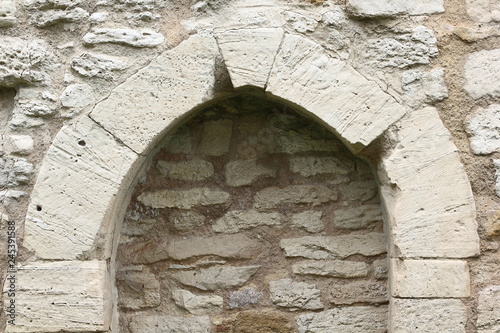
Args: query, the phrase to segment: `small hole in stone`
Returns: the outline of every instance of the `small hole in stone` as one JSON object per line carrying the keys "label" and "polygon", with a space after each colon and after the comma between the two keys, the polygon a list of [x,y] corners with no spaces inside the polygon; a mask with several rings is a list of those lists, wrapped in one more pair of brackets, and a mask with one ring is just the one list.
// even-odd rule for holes
{"label": "small hole in stone", "polygon": [[36,206],[37,211],[42,211],[42,207],[39,205]]}
{"label": "small hole in stone", "polygon": [[81,146],[85,146],[86,144],[87,143],[83,140],[81,140],[77,143]]}

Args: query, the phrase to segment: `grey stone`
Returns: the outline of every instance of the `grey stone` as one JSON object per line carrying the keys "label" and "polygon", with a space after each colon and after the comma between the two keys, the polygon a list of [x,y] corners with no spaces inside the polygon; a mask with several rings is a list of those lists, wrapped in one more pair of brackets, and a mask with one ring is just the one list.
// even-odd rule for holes
{"label": "grey stone", "polygon": [[335,227],[343,229],[359,229],[367,227],[377,222],[382,222],[383,220],[379,204],[371,204],[369,205],[364,205],[359,207],[342,210],[335,210],[333,216],[334,214],[333,222],[334,220]]}
{"label": "grey stone", "polygon": [[9,154],[18,155],[23,156],[31,154],[33,151],[34,146],[34,142],[32,137],[28,135],[9,135],[5,143],[5,152]]}
{"label": "grey stone", "polygon": [[469,135],[470,146],[473,153],[476,154],[489,154],[495,152],[500,152],[500,104],[492,104],[486,108],[478,107],[470,114],[466,117],[464,125],[466,130]]}
{"label": "grey stone", "polygon": [[0,28],[4,28],[13,26],[16,22],[16,2],[13,0],[0,0]]}
{"label": "grey stone", "polygon": [[368,265],[363,262],[336,260],[333,261],[310,261],[300,262],[292,266],[292,270],[294,274],[303,275],[312,275],[327,276],[339,278],[347,278],[366,277],[368,274]]}
{"label": "grey stone", "polygon": [[315,211],[309,210],[311,211],[307,211],[293,215],[291,219],[291,226],[294,228],[304,229],[308,232],[313,233],[318,233],[324,230],[324,224],[321,219],[323,213],[320,211]]}
{"label": "grey stone", "polygon": [[184,233],[192,230],[202,225],[205,220],[205,216],[195,212],[189,211],[183,212],[185,211],[176,211],[169,215],[168,219],[174,229],[180,233]]}
{"label": "grey stone", "polygon": [[236,233],[242,230],[251,229],[260,226],[280,226],[282,217],[279,213],[263,213],[253,210],[246,210],[244,211],[230,211],[216,221],[212,228],[215,232],[222,233]]}
{"label": "grey stone", "polygon": [[73,58],[70,63],[71,68],[76,72],[81,75],[87,77],[94,77],[106,79],[113,79],[113,72],[125,69],[127,66],[124,61],[119,58],[113,57],[106,55],[87,53],[82,54]]}
{"label": "grey stone", "polygon": [[478,328],[477,333],[489,333],[498,332],[500,329],[500,307],[498,306],[500,303],[500,285],[493,285],[485,288],[480,291],[479,294],[478,304],[477,308],[478,314],[477,324]]}
{"label": "grey stone", "polygon": [[231,138],[232,134],[232,121],[228,119],[220,119],[222,120],[212,121],[206,122],[203,127],[203,132],[201,145],[202,153],[212,156],[221,156],[228,152]]}
{"label": "grey stone", "polygon": [[382,333],[387,332],[387,324],[388,310],[386,306],[358,306],[354,307],[347,307],[337,308],[317,313],[304,314],[299,316],[297,322],[299,333],[329,333],[331,328],[335,328],[335,333]]}
{"label": "grey stone", "polygon": [[63,107],[70,108],[83,108],[95,102],[93,90],[91,86],[87,84],[72,84],[67,87],[63,92],[60,98],[61,103]]}
{"label": "grey stone", "polygon": [[318,24],[318,20],[315,19],[302,14],[290,11],[285,11],[283,14],[284,18],[292,28],[296,31],[300,33],[314,32]]}
{"label": "grey stone", "polygon": [[385,259],[375,260],[373,264],[374,270],[374,277],[377,279],[384,279],[388,278],[389,266],[388,260],[387,258]]}
{"label": "grey stone", "polygon": [[84,3],[86,0],[25,0],[24,5],[27,9],[32,10],[58,9],[72,8]]}
{"label": "grey stone", "polygon": [[389,298],[387,285],[386,281],[374,281],[376,282],[359,280],[354,281],[348,280],[344,280],[330,285],[329,292],[329,301],[333,304],[354,304],[361,303],[380,304],[387,303]]}
{"label": "grey stone", "polygon": [[138,217],[137,219],[131,218],[126,216],[124,220],[122,225],[121,232],[123,235],[132,236],[142,236],[147,235],[157,222],[155,219],[142,218]]}
{"label": "grey stone", "polygon": [[232,309],[244,307],[246,305],[253,304],[257,304],[259,300],[263,295],[263,293],[257,291],[253,288],[249,287],[244,288],[236,291],[229,292],[228,297],[228,306],[227,304],[228,309]]}
{"label": "grey stone", "polygon": [[323,14],[322,21],[325,25],[335,27],[333,28],[340,29],[346,24],[347,20],[346,16],[343,11],[340,7],[336,7],[332,10],[328,11],[327,12]]}
{"label": "grey stone", "polygon": [[469,55],[464,68],[465,72],[464,74],[466,82],[464,88],[473,99],[476,99],[487,96],[494,97],[500,97],[500,49],[494,49],[492,50],[484,50],[469,54]]}
{"label": "grey stone", "polygon": [[178,289],[172,291],[172,297],[177,305],[187,310],[189,313],[197,315],[206,314],[213,314],[221,311],[223,304],[223,297],[215,295],[210,295],[202,296],[196,295],[186,290]]}
{"label": "grey stone", "polygon": [[140,195],[137,200],[147,206],[154,208],[171,208],[190,209],[196,206],[208,206],[225,203],[229,200],[230,196],[228,193],[220,190],[214,190],[207,188],[193,188],[195,189],[183,190],[163,190],[152,192],[145,192]]}
{"label": "grey stone", "polygon": [[303,282],[294,282],[290,279],[283,279],[276,281],[270,281],[269,285],[271,301],[275,304],[280,307],[288,308],[293,311],[294,310],[303,309],[314,310],[323,309],[324,307],[321,301],[320,294],[320,290],[316,289],[315,285],[311,285]]}
{"label": "grey stone", "polygon": [[373,180],[369,180],[365,181],[354,181],[349,183],[344,186],[340,187],[340,195],[343,200],[354,201],[360,200],[362,201],[366,201],[376,196],[378,192],[378,187],[377,183]]}
{"label": "grey stone", "polygon": [[232,161],[226,164],[224,169],[226,181],[227,184],[234,187],[248,185],[260,178],[276,177],[276,170],[273,168],[265,166],[258,164],[256,159],[250,159],[248,160],[242,160]]}
{"label": "grey stone", "polygon": [[33,102],[20,103],[14,112],[20,112],[24,115],[31,117],[35,117],[48,118],[53,116],[57,113],[56,109],[47,105],[46,103],[38,101],[31,101]]}
{"label": "grey stone", "polygon": [[493,164],[495,168],[495,192],[498,197],[500,197],[500,159],[494,159],[493,162]]}
{"label": "grey stone", "polygon": [[242,266],[234,267],[230,266],[224,267],[212,267],[205,269],[201,269],[193,271],[178,271],[170,273],[169,275],[176,280],[185,285],[194,287],[203,290],[211,290],[226,289],[243,286],[251,277],[252,275],[256,273],[260,266]]}
{"label": "grey stone", "polygon": [[417,106],[424,102],[432,104],[443,100],[448,97],[448,92],[444,78],[444,68],[436,68],[428,72],[410,70],[403,73],[402,78],[402,88],[408,100],[408,103],[412,106]]}
{"label": "grey stone", "polygon": [[30,22],[37,27],[43,28],[62,23],[68,23],[79,22],[85,20],[89,17],[89,13],[81,8],[68,8],[64,9],[51,9],[40,11],[35,11],[31,12],[30,18]]}
{"label": "grey stone", "polygon": [[211,333],[211,322],[209,316],[198,317],[188,316],[184,317],[166,316],[149,316],[141,314],[139,315],[133,316],[130,325],[130,331],[133,333]]}
{"label": "grey stone", "polygon": [[184,128],[178,130],[174,133],[166,137],[165,144],[164,142],[163,146],[168,151],[175,154],[192,154],[191,134],[189,129]]}
{"label": "grey stone", "polygon": [[15,186],[24,184],[28,183],[31,176],[33,172],[33,164],[24,159],[20,158],[15,160],[12,166],[11,172],[9,176],[9,183],[11,186]]}
{"label": "grey stone", "polygon": [[354,234],[337,236],[307,236],[299,238],[283,239],[279,242],[287,257],[302,257],[310,259],[326,259],[345,258],[351,255],[358,254],[366,256],[371,256],[381,254],[387,252],[384,234],[373,232],[368,234],[358,235]]}
{"label": "grey stone", "polygon": [[329,152],[334,152],[339,150],[340,144],[338,141],[325,139],[314,139],[306,135],[294,132],[295,131],[282,131],[278,136],[274,145],[270,147],[269,152],[274,153],[280,153],[293,154],[312,151]]}
{"label": "grey stone", "polygon": [[130,309],[135,310],[159,306],[161,302],[160,289],[160,284],[153,273],[138,271],[121,271],[117,273],[117,282],[119,306]]}
{"label": "grey stone", "polygon": [[292,172],[301,174],[303,176],[308,177],[320,174],[341,174],[345,175],[354,170],[354,163],[350,160],[342,160],[336,157],[296,157],[290,159],[290,169]]}
{"label": "grey stone", "polygon": [[172,179],[187,180],[199,181],[210,177],[214,174],[214,168],[211,162],[203,160],[197,159],[192,160],[175,162],[161,160],[157,162],[157,169],[165,176]]}
{"label": "grey stone", "polygon": [[83,39],[84,44],[91,45],[105,43],[110,43],[121,44],[129,46],[142,48],[143,47],[154,47],[163,43],[165,39],[163,35],[152,30],[148,29],[137,30],[124,28],[118,28],[114,29],[110,28],[95,28],[84,36]]}
{"label": "grey stone", "polygon": [[318,185],[293,185],[283,188],[279,188],[275,187],[267,188],[256,193],[254,197],[254,207],[258,209],[266,209],[275,208],[282,204],[306,204],[312,206],[316,206],[327,202],[336,201],[338,198],[338,193],[326,187]]}

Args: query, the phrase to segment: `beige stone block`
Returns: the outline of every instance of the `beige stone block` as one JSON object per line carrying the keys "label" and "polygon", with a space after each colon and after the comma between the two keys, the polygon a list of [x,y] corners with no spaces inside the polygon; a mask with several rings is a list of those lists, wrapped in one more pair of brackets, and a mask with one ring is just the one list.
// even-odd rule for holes
{"label": "beige stone block", "polygon": [[404,299],[392,298],[390,303],[391,313],[389,332],[396,333],[419,332],[429,332],[466,333],[465,326],[467,320],[467,310],[461,300],[457,299]]}
{"label": "beige stone block", "polygon": [[181,190],[161,190],[153,192],[145,192],[138,196],[137,200],[147,206],[154,208],[171,208],[190,209],[196,206],[207,206],[225,203],[229,200],[230,196],[228,193],[220,190],[207,188],[193,188],[195,189]]}
{"label": "beige stone block", "polygon": [[34,146],[34,142],[31,136],[27,135],[12,135],[8,136],[5,145],[5,152],[9,154],[18,155],[22,156],[32,154]]}
{"label": "beige stone block", "polygon": [[497,0],[467,0],[465,1],[467,13],[474,21],[479,22],[483,22],[500,21],[500,5]]}
{"label": "beige stone block", "polygon": [[295,282],[291,279],[282,279],[275,281],[270,281],[269,286],[270,298],[273,303],[279,307],[287,308],[291,310],[296,310],[300,309],[305,310],[314,310],[323,309],[324,307],[321,301],[320,292],[314,284],[309,284],[302,282]]}
{"label": "beige stone block", "polygon": [[261,226],[280,226],[282,218],[281,214],[275,212],[271,213],[261,213],[255,210],[248,210],[244,211],[230,211],[216,221],[212,228],[216,233],[236,233],[242,230],[246,230]]}
{"label": "beige stone block", "polygon": [[310,261],[300,262],[292,266],[292,270],[294,274],[303,275],[310,275],[327,276],[339,278],[349,278],[364,277],[368,275],[368,265],[363,262],[348,261],[340,260],[334,260],[332,261]]}
{"label": "beige stone block", "polygon": [[500,151],[500,104],[493,104],[485,108],[478,107],[466,117],[464,122],[465,128],[470,137],[469,138],[471,149],[474,154],[489,154]]}
{"label": "beige stone block", "polygon": [[311,210],[309,211],[305,211],[301,213],[295,214],[291,217],[290,225],[294,228],[303,229],[310,233],[318,233],[324,230],[324,224],[321,218],[323,214],[321,211],[315,211]]}
{"label": "beige stone block", "polygon": [[328,293],[329,303],[339,305],[366,303],[373,304],[387,304],[389,297],[388,292],[387,281],[355,280],[342,280],[344,281],[339,281],[330,285],[328,289]]}
{"label": "beige stone block", "polygon": [[[75,332],[100,332],[109,330],[111,314],[111,296],[107,270],[105,261],[60,261],[47,263],[31,263],[20,267],[15,275],[16,292],[14,297],[16,308],[15,325],[7,325],[6,332],[31,332],[35,333],[68,331]],[[4,288],[4,300],[8,299],[9,280],[7,278]]]}
{"label": "beige stone block", "polygon": [[445,11],[444,6],[444,0],[379,0],[375,1],[367,0],[347,0],[347,10],[353,15],[363,17],[394,17],[400,15],[421,15],[441,13]]}
{"label": "beige stone block", "polygon": [[324,186],[318,185],[291,185],[284,188],[273,187],[264,189],[256,193],[254,197],[254,207],[258,209],[267,209],[274,208],[282,204],[306,204],[316,206],[327,202],[336,201],[338,198],[338,193]]}
{"label": "beige stone block", "polygon": [[471,97],[475,99],[487,96],[494,97],[500,97],[500,49],[495,49],[491,50],[484,50],[472,53],[468,57],[464,67],[464,74],[466,82],[464,88]]}
{"label": "beige stone block", "polygon": [[229,148],[232,134],[232,121],[228,119],[223,119],[219,120],[206,122],[203,126],[203,130],[201,146],[202,152],[204,154],[212,156],[221,156],[229,152]]}
{"label": "beige stone block", "polygon": [[382,91],[375,82],[367,80],[349,65],[341,60],[332,58],[317,44],[303,37],[296,35],[286,35],[281,46],[272,69],[266,90],[271,93],[294,103],[312,112],[331,129],[339,134],[345,143],[354,151],[359,151],[379,136],[393,123],[404,115],[405,111],[391,96]]}
{"label": "beige stone block", "polygon": [[229,73],[232,83],[235,88],[249,85],[261,88],[265,88],[272,65],[280,44],[283,37],[283,30],[278,28],[258,28],[254,29],[241,29],[224,31],[216,34],[217,41]]}
{"label": "beige stone block", "polygon": [[223,304],[223,299],[221,296],[213,295],[196,295],[186,290],[178,289],[172,291],[172,297],[177,305],[185,309],[190,313],[196,315],[209,314],[213,314],[221,311]]}
{"label": "beige stone block", "polygon": [[469,268],[466,261],[458,260],[405,260],[391,259],[390,278],[392,282],[391,289],[392,296],[397,297],[411,298],[470,297],[470,287]]}
{"label": "beige stone block", "polygon": [[199,181],[210,177],[214,174],[214,168],[211,162],[202,160],[197,159],[193,160],[183,161],[177,162],[167,161],[161,160],[157,162],[157,169],[165,176],[172,179],[187,180]]}
{"label": "beige stone block", "polygon": [[477,324],[477,333],[492,333],[500,331],[500,285],[493,285],[487,287],[483,289],[479,292],[479,296],[477,308],[478,313]]}
{"label": "beige stone block", "polygon": [[247,160],[242,160],[232,161],[226,164],[224,168],[226,183],[230,186],[236,187],[239,186],[249,185],[253,182],[259,178],[263,178],[276,177],[276,169],[266,166],[259,164],[256,159],[251,159]]}
{"label": "beige stone block", "polygon": [[135,310],[159,306],[161,302],[160,289],[160,284],[155,275],[147,271],[124,270],[117,273],[116,279],[118,292],[119,306],[125,308]]}
{"label": "beige stone block", "polygon": [[207,333],[211,333],[211,322],[208,316],[199,317],[189,316],[180,317],[170,316],[150,316],[141,314],[133,316],[130,325],[130,329],[132,333],[147,333],[170,332],[177,332],[182,333],[186,332]]}
{"label": "beige stone block", "polygon": [[345,175],[349,173],[354,170],[354,162],[351,160],[343,160],[336,157],[295,157],[290,159],[290,170],[295,173],[298,173],[305,177],[309,177],[314,176],[320,174],[338,174]]}

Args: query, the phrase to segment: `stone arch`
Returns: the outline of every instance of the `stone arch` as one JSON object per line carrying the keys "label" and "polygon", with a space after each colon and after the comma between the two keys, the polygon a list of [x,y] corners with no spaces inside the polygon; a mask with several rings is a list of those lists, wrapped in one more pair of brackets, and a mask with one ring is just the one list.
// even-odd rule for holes
{"label": "stone arch", "polygon": [[[254,86],[307,110],[309,115],[335,133],[355,154],[387,132],[395,144],[381,156],[378,171],[383,204],[385,208],[389,246],[391,286],[391,332],[425,308],[457,312],[465,311],[459,298],[469,296],[468,266],[463,259],[479,254],[479,242],[476,230],[475,210],[471,189],[450,135],[441,122],[435,109],[427,108],[410,114],[375,83],[366,79],[346,63],[332,57],[320,46],[304,37],[285,33],[279,28],[251,29],[225,30],[214,35],[201,33],[192,36],[175,48],[165,52],[113,91],[109,97],[98,104],[91,113],[63,127],[57,135],[42,164],[26,217],[24,246],[33,252],[32,261],[24,263],[18,272],[19,286],[26,291],[18,293],[19,308],[17,326],[8,326],[9,331],[43,332],[60,331],[106,331],[117,324],[113,315],[113,266],[116,228],[123,215],[136,176],[146,165],[148,156],[166,132],[203,103],[217,97],[217,64],[223,58],[234,87]],[[460,317],[450,319],[451,327],[460,327]],[[58,293],[45,293],[52,288]]]}

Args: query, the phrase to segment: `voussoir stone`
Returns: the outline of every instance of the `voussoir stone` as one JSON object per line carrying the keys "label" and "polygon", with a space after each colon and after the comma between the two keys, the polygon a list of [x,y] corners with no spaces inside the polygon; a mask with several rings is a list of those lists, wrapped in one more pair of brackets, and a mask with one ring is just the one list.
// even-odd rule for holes
{"label": "voussoir stone", "polygon": [[429,0],[425,1],[417,0],[380,0],[376,1],[364,0],[347,0],[347,10],[351,15],[363,17],[393,17],[399,15],[403,15],[407,14],[412,15],[420,15],[440,13],[444,12],[444,0]]}
{"label": "voussoir stone", "polygon": [[227,184],[234,187],[248,185],[252,183],[259,178],[276,177],[276,169],[266,166],[257,163],[257,159],[250,159],[248,160],[242,160],[232,161],[226,164],[224,170]]}
{"label": "voussoir stone", "polygon": [[161,160],[157,162],[157,169],[165,176],[172,179],[188,180],[192,180],[196,181],[206,179],[214,174],[214,168],[211,162],[203,160],[197,159],[193,159],[195,160],[181,161],[177,162]]}
{"label": "voussoir stone", "polygon": [[469,54],[469,55],[464,68],[465,72],[464,74],[466,82],[464,88],[472,98],[476,99],[487,96],[496,97],[500,97],[500,49],[494,49],[492,50],[484,50]]}
{"label": "voussoir stone", "polygon": [[372,256],[387,252],[384,234],[373,232],[368,234],[358,235],[324,236],[308,236],[297,238],[283,239],[279,242],[287,257],[302,257],[312,259],[327,259],[344,258],[356,254],[360,254],[366,256]]}
{"label": "voussoir stone", "polygon": [[332,261],[310,261],[300,262],[292,266],[292,270],[294,274],[303,275],[312,275],[327,276],[341,278],[349,278],[364,277],[368,275],[368,264],[362,262],[334,260]]}
{"label": "voussoir stone", "polygon": [[187,310],[192,314],[198,315],[203,314],[212,314],[218,312],[222,309],[223,302],[223,298],[221,296],[213,295],[196,295],[186,290],[178,289],[172,291],[172,297],[177,305]]}
{"label": "voussoir stone", "polygon": [[379,204],[372,204],[368,205],[364,205],[359,207],[346,209],[342,210],[335,210],[333,219],[334,223],[337,228],[346,229],[359,229],[364,228],[374,223],[383,221],[381,212]]}
{"label": "voussoir stone", "polygon": [[495,152],[500,152],[500,104],[493,104],[485,108],[479,107],[468,116],[465,121],[465,127],[467,132],[470,136],[470,144],[473,154],[489,154]]}
{"label": "voussoir stone", "polygon": [[305,211],[301,213],[295,214],[291,217],[290,225],[294,228],[304,229],[308,232],[313,233],[318,233],[324,230],[324,224],[321,218],[323,214],[321,211],[315,211],[311,210],[309,211]]}
{"label": "voussoir stone", "polygon": [[148,29],[137,30],[125,28],[96,28],[87,33],[83,38],[83,42],[88,45],[107,43],[123,44],[124,45],[136,47],[154,47],[163,43],[165,39],[163,35],[152,30]]}
{"label": "voussoir stone", "polygon": [[141,314],[132,317],[130,324],[130,329],[132,333],[156,333],[160,332],[183,333],[211,333],[211,322],[208,316],[197,317],[191,316],[178,317],[174,316],[149,316]]}
{"label": "voussoir stone", "polygon": [[320,290],[316,289],[316,286],[302,282],[295,282],[290,279],[283,279],[275,281],[270,281],[269,286],[270,294],[270,298],[273,303],[280,307],[288,308],[291,310],[305,309],[312,310],[324,309],[324,306],[321,301]]}
{"label": "voussoir stone", "polygon": [[261,266],[225,266],[223,267],[213,267],[191,271],[182,271],[172,272],[167,275],[171,276],[174,279],[185,285],[194,287],[203,290],[211,290],[226,289],[243,286],[260,267]]}
{"label": "voussoir stone", "polygon": [[338,199],[338,193],[324,186],[318,185],[291,185],[284,188],[273,187],[262,190],[256,193],[254,197],[254,207],[258,209],[267,209],[274,208],[282,204],[305,204],[315,206],[328,202],[335,201]]}
{"label": "voussoir stone", "polygon": [[277,226],[281,225],[281,220],[282,218],[280,214],[275,212],[271,213],[261,213],[255,210],[247,210],[245,211],[230,211],[216,221],[212,228],[215,232],[222,233],[236,233],[242,230],[251,229],[260,226]]}
{"label": "voussoir stone", "polygon": [[163,190],[152,192],[145,192],[138,196],[137,200],[147,206],[154,208],[171,208],[190,209],[196,206],[207,206],[225,203],[229,200],[230,196],[228,193],[220,190],[214,190],[207,188],[193,188],[195,189],[183,190]]}
{"label": "voussoir stone", "polygon": [[343,160],[336,157],[296,157],[290,159],[290,170],[295,173],[298,173],[305,177],[314,176],[320,174],[340,174],[344,175],[354,170],[354,162],[350,160]]}

